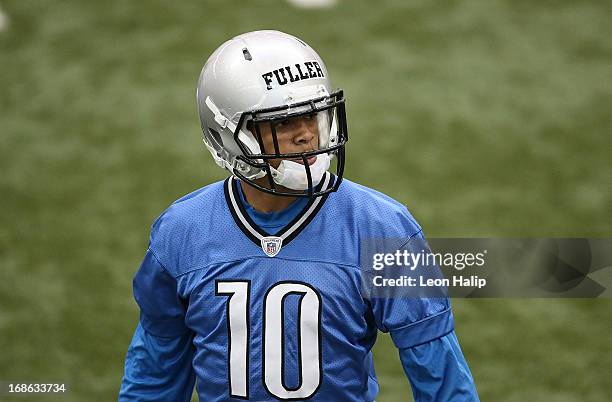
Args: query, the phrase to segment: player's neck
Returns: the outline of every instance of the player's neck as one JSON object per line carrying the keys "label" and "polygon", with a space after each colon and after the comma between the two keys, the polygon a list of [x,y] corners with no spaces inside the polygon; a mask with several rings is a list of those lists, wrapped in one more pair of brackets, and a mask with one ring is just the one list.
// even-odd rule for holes
{"label": "player's neck", "polygon": [[[244,181],[240,181],[242,191],[247,202],[257,211],[267,213],[280,211],[286,209],[298,197],[280,196],[266,193],[255,188]],[[266,185],[263,183],[257,183],[261,185]]]}

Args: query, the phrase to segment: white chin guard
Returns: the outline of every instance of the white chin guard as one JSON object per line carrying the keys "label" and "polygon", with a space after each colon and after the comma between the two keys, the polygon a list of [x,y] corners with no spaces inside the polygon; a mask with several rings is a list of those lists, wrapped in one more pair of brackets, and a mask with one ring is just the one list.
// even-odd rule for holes
{"label": "white chin guard", "polygon": [[[308,190],[308,181],[306,171],[306,167],[302,164],[288,160],[282,160],[278,168],[277,169],[271,168],[272,176],[275,183],[293,190]],[[311,174],[312,182],[313,187],[319,184],[324,174],[329,169],[331,157],[325,153],[316,155],[317,158],[314,164],[309,166]]]}

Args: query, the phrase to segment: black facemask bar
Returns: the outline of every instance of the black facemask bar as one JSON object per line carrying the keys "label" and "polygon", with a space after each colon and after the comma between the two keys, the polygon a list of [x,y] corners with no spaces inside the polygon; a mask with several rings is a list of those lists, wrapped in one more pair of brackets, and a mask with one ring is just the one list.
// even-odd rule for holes
{"label": "black facemask bar", "polygon": [[[233,173],[238,177],[259,190],[264,192],[282,196],[316,197],[336,191],[340,186],[343,176],[345,161],[345,145],[348,140],[345,106],[345,100],[342,90],[337,90],[329,95],[297,103],[245,112],[241,116],[234,134],[234,139],[243,153],[236,158],[252,167],[263,169],[266,173],[269,187],[265,187],[246,177],[236,168]],[[298,153],[280,153],[278,142],[276,127],[282,121],[293,118],[321,113],[330,113],[329,128],[332,129],[333,114],[335,110],[336,134],[335,143],[329,143],[327,147],[311,151]],[[281,186],[274,182],[270,163],[270,159],[301,159],[305,170],[308,183],[307,189],[302,191],[298,190],[285,191],[280,189]],[[310,166],[307,158],[322,154],[334,155],[337,161],[335,174],[337,178],[332,186],[326,189],[322,188],[322,180],[317,187],[313,186]],[[239,133],[245,122],[249,122],[254,129],[253,134],[262,150],[262,154],[253,154],[249,148],[239,138]],[[266,153],[259,126],[262,122],[270,124],[271,131],[274,148],[274,153]],[[330,133],[330,141],[333,134]]]}

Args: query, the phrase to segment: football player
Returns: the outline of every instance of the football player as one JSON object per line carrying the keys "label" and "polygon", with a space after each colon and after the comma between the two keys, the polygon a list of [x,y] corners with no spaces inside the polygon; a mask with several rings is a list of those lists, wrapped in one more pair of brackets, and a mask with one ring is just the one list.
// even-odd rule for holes
{"label": "football player", "polygon": [[238,36],[222,44],[204,64],[197,86],[197,102],[205,144],[217,164],[231,173],[228,179],[202,188],[175,201],[152,225],[149,247],[134,280],[134,296],[140,308],[140,319],[127,354],[119,401],[189,401],[196,381],[200,401],[254,400],[374,401],[379,389],[373,365],[372,350],[378,331],[390,332],[417,401],[478,401],[477,391],[454,332],[453,316],[448,298],[370,297],[363,284],[362,245],[368,239],[402,238],[408,243],[424,238],[420,227],[403,205],[378,192],[343,179],[347,133],[344,93],[331,87],[327,69],[318,54],[300,39],[277,31],[255,31]]}

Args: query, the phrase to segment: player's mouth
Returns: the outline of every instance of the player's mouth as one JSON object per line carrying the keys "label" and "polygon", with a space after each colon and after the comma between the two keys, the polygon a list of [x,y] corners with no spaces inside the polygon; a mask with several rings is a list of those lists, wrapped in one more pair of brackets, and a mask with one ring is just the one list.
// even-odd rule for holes
{"label": "player's mouth", "polygon": [[[306,160],[307,161],[309,166],[313,165],[316,161],[318,156],[314,155],[313,156],[307,157]],[[302,158],[293,158],[295,159],[291,159],[291,161],[301,164],[304,164],[304,162]]]}

